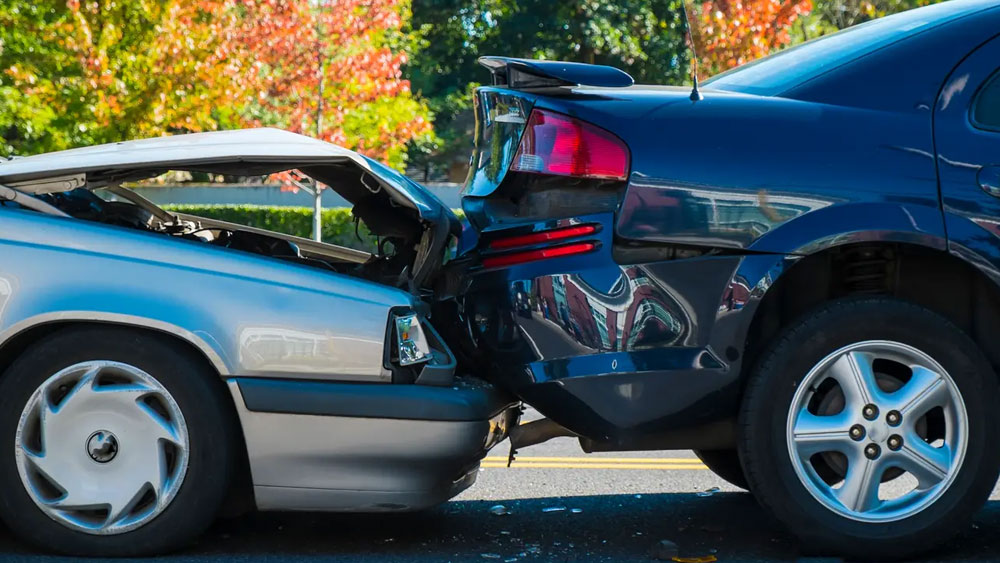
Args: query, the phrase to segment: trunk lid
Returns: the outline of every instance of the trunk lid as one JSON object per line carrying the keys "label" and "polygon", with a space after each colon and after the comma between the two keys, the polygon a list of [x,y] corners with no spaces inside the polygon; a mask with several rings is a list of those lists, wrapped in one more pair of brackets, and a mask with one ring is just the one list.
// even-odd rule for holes
{"label": "trunk lid", "polygon": [[[257,175],[285,169],[290,164],[315,170],[320,167],[338,165],[326,173],[327,185],[354,205],[382,187],[393,202],[414,209],[423,221],[459,223],[457,217],[430,191],[381,163],[342,147],[282,130],[267,128],[239,130],[177,135],[100,145],[12,159],[0,164],[0,183],[33,195],[60,192],[83,187],[100,187],[110,183],[144,178],[156,172],[174,169],[217,171],[239,175]],[[338,181],[359,173],[370,175],[377,183],[362,190],[352,182]]]}
{"label": "trunk lid", "polygon": [[179,135],[107,144],[0,161],[0,184],[35,197],[81,189],[91,190],[154,177],[170,170],[196,171],[238,176],[261,176],[296,169],[326,185],[352,204],[352,212],[375,234],[402,246],[413,258],[404,272],[412,287],[422,287],[439,270],[461,232],[461,223],[452,211],[426,188],[384,165],[348,149],[308,137],[277,129],[260,128]]}

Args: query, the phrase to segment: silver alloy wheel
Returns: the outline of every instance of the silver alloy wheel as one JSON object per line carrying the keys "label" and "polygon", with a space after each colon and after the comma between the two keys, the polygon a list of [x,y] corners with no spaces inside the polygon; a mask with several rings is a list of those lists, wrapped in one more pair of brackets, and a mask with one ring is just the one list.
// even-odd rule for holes
{"label": "silver alloy wheel", "polygon": [[836,350],[813,367],[799,385],[789,411],[786,436],[788,449],[797,475],[810,494],[829,509],[845,517],[862,522],[883,522],[901,520],[922,511],[943,495],[961,468],[967,444],[968,420],[963,399],[951,376],[930,356],[910,346],[891,341],[864,341]]}
{"label": "silver alloy wheel", "polygon": [[156,379],[137,367],[113,361],[88,361],[70,366],[51,376],[32,394],[20,417],[15,440],[15,457],[21,480],[32,500],[49,517],[72,529],[91,534],[120,534],[144,525],[164,511],[181,486],[187,469],[189,444],[186,424],[180,409],[171,395]]}

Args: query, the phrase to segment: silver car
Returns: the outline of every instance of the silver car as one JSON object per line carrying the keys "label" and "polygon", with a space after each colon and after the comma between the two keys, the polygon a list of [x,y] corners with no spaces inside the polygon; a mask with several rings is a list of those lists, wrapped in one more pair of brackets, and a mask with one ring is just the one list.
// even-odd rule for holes
{"label": "silver car", "polygon": [[[516,420],[517,402],[484,382],[456,373],[456,359],[432,326],[425,297],[454,248],[461,226],[451,211],[423,188],[382,165],[346,149],[280,130],[255,129],[185,135],[111,144],[0,162],[0,372],[0,442],[10,455],[0,456],[0,515],[15,533],[38,546],[70,554],[110,556],[154,553],[180,546],[206,528],[225,503],[268,510],[394,511],[420,509],[447,500],[474,482],[480,460]],[[354,213],[381,241],[374,254],[204,218],[166,212],[122,185],[175,170],[251,177],[295,169],[331,187],[354,205]]]}

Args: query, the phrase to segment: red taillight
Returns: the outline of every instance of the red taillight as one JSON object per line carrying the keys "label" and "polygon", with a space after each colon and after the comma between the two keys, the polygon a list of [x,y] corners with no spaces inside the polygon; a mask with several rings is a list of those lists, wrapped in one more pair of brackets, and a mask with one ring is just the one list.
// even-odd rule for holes
{"label": "red taillight", "polygon": [[551,230],[495,240],[489,243],[490,249],[505,249],[517,247],[526,246],[592,234],[596,232],[597,228],[593,225],[578,225]]}
{"label": "red taillight", "polygon": [[536,173],[588,178],[625,180],[627,176],[629,156],[625,143],[609,132],[593,125],[569,116],[545,110],[534,109],[531,113],[516,154],[511,165],[511,170]]}
{"label": "red taillight", "polygon": [[529,251],[513,253],[499,256],[491,256],[483,259],[483,266],[487,268],[502,267],[540,260],[585,253],[592,251],[598,246],[594,243],[586,242],[588,243],[578,243],[555,247]]}

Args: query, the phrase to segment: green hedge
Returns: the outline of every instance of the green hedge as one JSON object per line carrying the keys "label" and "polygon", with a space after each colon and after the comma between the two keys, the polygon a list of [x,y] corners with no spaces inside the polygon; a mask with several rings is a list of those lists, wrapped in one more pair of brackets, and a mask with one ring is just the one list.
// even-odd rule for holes
{"label": "green hedge", "polygon": [[[255,205],[166,205],[167,210],[185,213],[260,228],[311,239],[312,231],[312,209],[303,207],[268,206]],[[372,252],[375,247],[375,240],[362,223],[358,230],[361,240],[355,234],[355,224],[349,208],[332,208],[322,210],[322,238],[325,242]]]}

